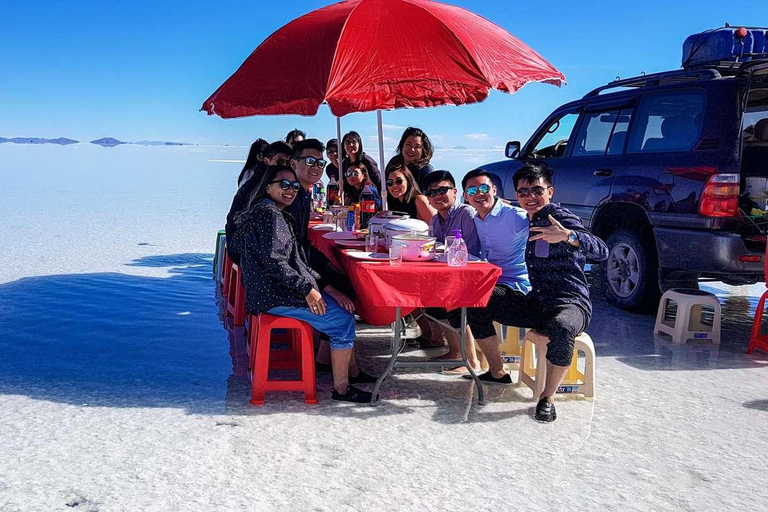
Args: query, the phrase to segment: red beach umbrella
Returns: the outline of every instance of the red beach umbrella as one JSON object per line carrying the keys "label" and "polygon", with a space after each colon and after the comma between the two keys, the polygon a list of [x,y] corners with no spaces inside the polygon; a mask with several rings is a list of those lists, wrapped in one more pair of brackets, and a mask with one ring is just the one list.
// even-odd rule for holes
{"label": "red beach umbrella", "polygon": [[512,94],[528,82],[537,81],[560,85],[565,79],[564,75],[532,49],[505,30],[480,16],[461,8],[428,0],[348,0],[316,10],[298,18],[279,29],[264,41],[229,79],[225,82],[204,102],[202,110],[227,118],[257,115],[291,114],[315,115],[321,103],[327,103],[333,114],[339,117],[349,113],[410,107],[417,108],[448,104],[461,105],[485,100],[491,88]]}

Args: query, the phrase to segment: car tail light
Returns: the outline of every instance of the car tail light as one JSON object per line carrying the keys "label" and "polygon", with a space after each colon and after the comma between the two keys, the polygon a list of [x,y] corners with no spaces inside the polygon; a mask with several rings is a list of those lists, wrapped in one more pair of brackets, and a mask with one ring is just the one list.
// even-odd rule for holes
{"label": "car tail light", "polygon": [[739,175],[735,174],[714,174],[707,181],[703,190],[699,207],[699,212],[702,216],[711,217],[733,217],[738,213],[739,191]]}
{"label": "car tail light", "polygon": [[740,255],[738,259],[740,261],[738,262],[753,263],[758,263],[762,260],[762,256],[760,255]]}

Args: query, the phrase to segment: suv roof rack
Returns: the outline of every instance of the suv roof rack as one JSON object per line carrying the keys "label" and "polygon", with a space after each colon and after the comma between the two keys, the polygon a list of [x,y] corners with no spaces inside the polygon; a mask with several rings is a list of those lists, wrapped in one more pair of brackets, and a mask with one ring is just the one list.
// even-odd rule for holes
{"label": "suv roof rack", "polygon": [[699,69],[683,69],[638,76],[627,79],[617,79],[610,83],[597,88],[584,95],[584,99],[594,97],[607,90],[621,87],[636,88],[655,86],[658,85],[713,80],[718,79],[722,77],[721,73],[713,67],[708,67]]}

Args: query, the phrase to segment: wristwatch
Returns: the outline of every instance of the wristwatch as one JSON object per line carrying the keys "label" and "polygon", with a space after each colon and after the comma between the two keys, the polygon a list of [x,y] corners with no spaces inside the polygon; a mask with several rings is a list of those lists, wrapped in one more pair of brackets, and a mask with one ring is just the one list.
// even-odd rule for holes
{"label": "wristwatch", "polygon": [[567,241],[569,244],[573,244],[579,240],[575,231],[571,230],[568,235],[567,237]]}

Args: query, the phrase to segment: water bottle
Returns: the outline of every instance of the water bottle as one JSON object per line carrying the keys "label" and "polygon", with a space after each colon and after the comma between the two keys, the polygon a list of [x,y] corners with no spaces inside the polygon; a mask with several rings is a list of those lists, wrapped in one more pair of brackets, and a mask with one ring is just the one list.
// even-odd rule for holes
{"label": "water bottle", "polygon": [[466,244],[462,237],[460,229],[455,229],[455,239],[452,245],[447,250],[447,260],[448,266],[455,267],[464,267],[467,265],[468,257],[468,252]]}
{"label": "water bottle", "polygon": [[360,229],[367,229],[369,221],[376,213],[376,208],[374,196],[370,184],[366,183],[361,193],[360,200]]}
{"label": "water bottle", "polygon": [[322,199],[321,195],[322,187],[322,183],[319,181],[313,185],[312,192],[312,205],[315,210],[320,210],[322,207]]}
{"label": "water bottle", "polygon": [[355,209],[354,205],[350,205],[349,208],[347,215],[347,231],[354,231],[355,229]]}

